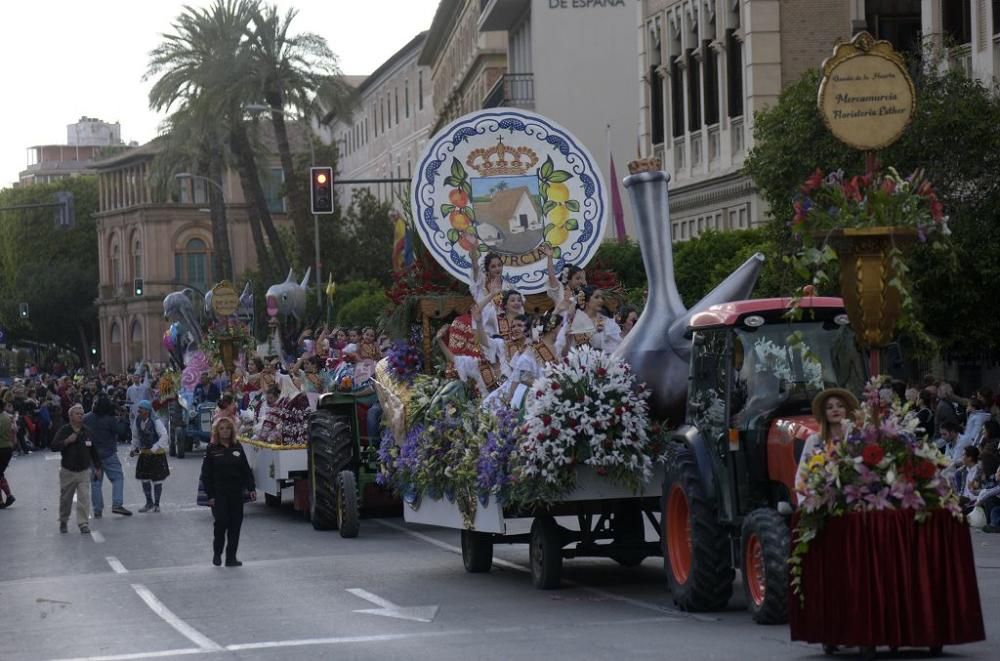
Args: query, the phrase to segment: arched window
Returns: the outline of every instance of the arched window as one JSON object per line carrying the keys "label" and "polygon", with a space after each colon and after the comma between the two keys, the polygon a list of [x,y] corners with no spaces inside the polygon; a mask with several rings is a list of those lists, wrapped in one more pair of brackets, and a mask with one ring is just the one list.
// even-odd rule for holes
{"label": "arched window", "polygon": [[190,238],[183,247],[175,251],[175,269],[176,279],[179,283],[192,285],[204,291],[211,279],[210,252],[206,243],[201,238]]}
{"label": "arched window", "polygon": [[122,262],[121,250],[120,246],[117,242],[112,246],[111,253],[111,267],[112,285],[116,288],[120,287],[123,283]]}
{"label": "arched window", "polygon": [[110,336],[110,340],[112,344],[121,344],[121,328],[118,322],[113,322],[111,328]]}
{"label": "arched window", "polygon": [[139,321],[134,321],[131,326],[130,335],[130,342],[133,344],[141,344],[143,339],[142,336],[142,329],[141,325]]}
{"label": "arched window", "polygon": [[141,240],[137,237],[135,237],[132,244],[133,278],[143,278],[142,263],[142,247]]}

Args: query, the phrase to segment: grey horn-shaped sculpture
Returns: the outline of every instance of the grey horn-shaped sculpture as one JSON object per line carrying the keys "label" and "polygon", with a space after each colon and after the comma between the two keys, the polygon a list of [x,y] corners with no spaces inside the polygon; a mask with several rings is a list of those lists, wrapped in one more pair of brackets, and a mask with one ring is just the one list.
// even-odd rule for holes
{"label": "grey horn-shaped sculpture", "polygon": [[692,340],[684,336],[692,317],[712,305],[748,298],[755,284],[765,256],[759,253],[754,255],[689,310],[684,306],[676,285],[673,262],[671,228],[668,200],[669,175],[661,170],[657,161],[651,170],[635,171],[654,162],[648,161],[629,164],[632,175],[624,179],[624,185],[629,192],[648,284],[648,299],[640,318],[614,354],[627,361],[639,380],[646,383],[651,393],[650,401],[651,413],[656,418],[677,425],[684,421]]}

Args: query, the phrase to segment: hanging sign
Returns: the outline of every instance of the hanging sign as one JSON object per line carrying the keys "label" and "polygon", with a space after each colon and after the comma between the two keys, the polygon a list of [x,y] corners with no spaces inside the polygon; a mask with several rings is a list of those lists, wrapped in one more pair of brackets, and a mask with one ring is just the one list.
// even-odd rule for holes
{"label": "hanging sign", "polygon": [[818,93],[818,107],[826,125],[837,138],[849,146],[861,150],[876,150],[884,148],[898,140],[910,122],[915,110],[915,89],[902,56],[894,50],[888,41],[876,40],[867,32],[861,32],[849,42],[837,45],[832,56],[822,63],[823,76]]}
{"label": "hanging sign", "polygon": [[471,278],[470,251],[479,260],[487,253],[497,253],[504,265],[504,280],[523,294],[543,292],[548,287],[547,259],[540,247],[551,246],[557,271],[570,264],[582,267],[592,258],[604,236],[606,188],[596,162],[584,146],[561,126],[542,116],[522,110],[488,109],[462,116],[432,138],[423,152],[411,187],[413,218],[417,233],[435,260],[453,276],[468,283]]}

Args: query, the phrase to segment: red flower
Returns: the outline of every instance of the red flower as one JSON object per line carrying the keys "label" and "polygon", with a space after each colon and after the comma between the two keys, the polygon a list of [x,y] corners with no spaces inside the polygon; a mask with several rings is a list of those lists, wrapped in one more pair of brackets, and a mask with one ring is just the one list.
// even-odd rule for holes
{"label": "red flower", "polygon": [[914,474],[918,479],[928,480],[933,478],[937,471],[935,465],[929,461],[925,460],[916,465],[914,470]]}
{"label": "red flower", "polygon": [[602,476],[606,476],[608,473],[607,469],[603,467],[598,467],[595,472],[599,475]]}
{"label": "red flower", "polygon": [[928,197],[930,205],[930,210],[933,220],[940,222],[943,218],[943,205],[934,193],[932,192]]}
{"label": "red flower", "polygon": [[551,389],[555,391],[555,390],[559,390],[560,386],[561,385],[557,382],[553,382],[551,385]]}
{"label": "red flower", "polygon": [[543,417],[542,415],[542,420],[543,424],[547,427],[552,424],[552,417],[548,415],[544,415]]}
{"label": "red flower", "polygon": [[876,466],[884,457],[884,449],[876,443],[869,443],[863,449],[862,454],[863,462],[869,466]]}
{"label": "red flower", "polygon": [[607,375],[607,371],[604,367],[600,367],[595,370],[596,377],[602,378],[606,376]]}
{"label": "red flower", "polygon": [[896,187],[896,183],[892,178],[886,177],[883,181],[881,186],[881,190],[886,193],[891,194],[895,192]]}
{"label": "red flower", "polygon": [[843,191],[846,198],[851,201],[860,202],[862,198],[861,189],[861,183],[860,177],[857,176],[845,181],[843,185]]}
{"label": "red flower", "polygon": [[823,174],[821,170],[817,168],[801,187],[801,191],[807,194],[817,188],[822,184]]}

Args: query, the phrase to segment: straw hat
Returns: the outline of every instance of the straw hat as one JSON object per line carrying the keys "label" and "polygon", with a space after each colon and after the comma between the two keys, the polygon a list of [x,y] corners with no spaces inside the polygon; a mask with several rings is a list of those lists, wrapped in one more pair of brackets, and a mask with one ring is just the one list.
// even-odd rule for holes
{"label": "straw hat", "polygon": [[824,419],[824,412],[826,401],[831,397],[839,397],[844,403],[849,413],[859,408],[859,402],[856,396],[849,391],[841,388],[829,388],[820,392],[812,401],[812,413],[816,420],[822,423]]}

